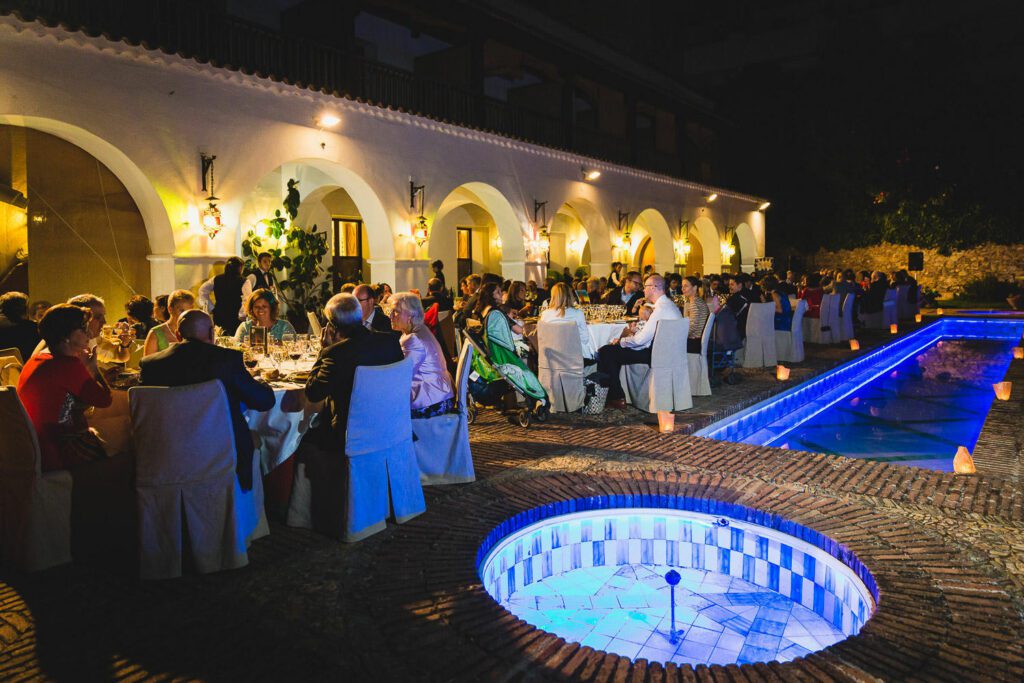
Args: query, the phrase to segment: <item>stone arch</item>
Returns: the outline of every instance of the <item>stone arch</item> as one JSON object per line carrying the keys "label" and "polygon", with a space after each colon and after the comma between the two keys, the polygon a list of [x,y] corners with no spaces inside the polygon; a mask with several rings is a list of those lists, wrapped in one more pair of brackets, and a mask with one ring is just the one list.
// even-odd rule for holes
{"label": "stone arch", "polygon": [[656,209],[649,208],[640,212],[634,220],[631,240],[630,259],[631,264],[637,259],[642,240],[638,239],[638,228],[642,228],[645,234],[651,238],[651,246],[654,250],[655,260],[654,268],[656,272],[669,272],[674,270],[674,244],[670,227],[661,212]]}
{"label": "stone arch", "polygon": [[721,240],[718,229],[709,218],[702,216],[695,220],[691,232],[700,243],[703,254],[703,274],[714,273],[720,273],[722,268],[721,253]]}
{"label": "stone arch", "polygon": [[375,191],[360,175],[340,164],[326,159],[299,158],[277,166],[263,174],[244,203],[239,215],[239,236],[243,235],[256,221],[271,215],[282,205],[288,179],[297,178],[302,199],[297,220],[302,225],[317,224],[321,230],[331,231],[331,215],[322,202],[326,197],[337,190],[343,190],[349,195],[362,221],[368,252],[365,256],[375,281],[395,283],[395,234],[383,204]]}
{"label": "stone arch", "polygon": [[738,254],[740,267],[743,272],[753,272],[755,267],[755,258],[759,257],[757,246],[757,241],[752,228],[748,223],[743,222],[735,227],[735,237],[739,244]]}
{"label": "stone arch", "polygon": [[590,200],[580,197],[576,197],[566,201],[557,208],[552,225],[552,234],[561,229],[567,230],[567,239],[576,239],[577,245],[576,262],[590,267],[591,275],[601,275],[610,270],[610,265],[613,259],[611,242],[608,223]]}
{"label": "stone arch", "polygon": [[[504,278],[522,280],[526,278],[525,266],[526,248],[524,237],[524,222],[504,195],[494,187],[486,183],[474,181],[462,184],[447,194],[439,206],[431,225],[428,252],[430,260],[441,259],[445,264],[445,272],[456,273],[456,229],[460,220],[469,219],[479,221],[489,217],[487,244],[480,246],[482,254],[485,250],[489,257],[480,261],[486,263],[497,264]],[[495,236],[501,239],[500,253],[495,245]],[[474,246],[474,258],[478,251]]]}
{"label": "stone arch", "polygon": [[77,146],[93,156],[111,171],[125,187],[135,203],[142,217],[149,240],[151,268],[150,285],[153,294],[174,290],[174,278],[173,255],[175,248],[174,236],[168,212],[155,187],[142,170],[119,148],[83,128],[61,121],[42,117],[0,114],[0,124],[29,128],[50,134]]}

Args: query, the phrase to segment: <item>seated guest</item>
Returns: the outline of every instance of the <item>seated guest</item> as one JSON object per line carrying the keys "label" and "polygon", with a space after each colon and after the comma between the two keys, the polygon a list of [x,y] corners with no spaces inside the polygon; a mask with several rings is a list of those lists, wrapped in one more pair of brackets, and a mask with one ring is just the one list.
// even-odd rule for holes
{"label": "seated guest", "polygon": [[866,292],[862,299],[860,309],[863,314],[876,314],[883,311],[885,297],[889,287],[885,274],[879,271],[876,271],[871,274],[871,280]]}
{"label": "seated guest", "polygon": [[146,339],[143,356],[148,356],[164,350],[174,343],[180,340],[178,329],[180,317],[187,311],[195,308],[195,298],[191,291],[182,289],[175,291],[168,296],[168,321],[153,328],[149,333]]}
{"label": "seated guest", "polygon": [[33,302],[31,305],[30,304],[27,318],[37,324],[45,313],[52,305],[50,302],[43,300]]}
{"label": "seated guest", "polygon": [[805,286],[798,294],[798,298],[805,300],[807,308],[804,315],[809,318],[820,318],[820,310],[824,291],[820,285],[821,277],[818,273],[811,273],[805,276]]}
{"label": "seated guest", "polygon": [[424,324],[424,312],[418,298],[413,293],[401,292],[392,295],[391,300],[394,305],[390,315],[392,328],[402,333],[400,340],[403,353],[414,360],[412,384],[411,406],[413,419],[429,418],[452,411],[454,407],[453,383],[447,368],[444,354],[437,339]]}
{"label": "seated guest", "polygon": [[322,351],[310,373],[305,390],[306,398],[312,402],[326,401],[315,427],[309,430],[302,442],[319,448],[340,464],[344,456],[345,439],[351,394],[356,368],[360,366],[377,366],[391,364],[402,360],[404,356],[398,335],[380,333],[367,329],[363,323],[361,302],[353,295],[341,293],[332,297],[325,306],[324,313],[327,323],[322,332]]}
{"label": "seated guest", "polygon": [[455,324],[460,327],[465,327],[467,320],[472,319],[476,306],[479,290],[482,285],[482,278],[480,274],[473,273],[466,277],[466,287],[459,306],[453,315]]}
{"label": "seated guest", "polygon": [[[606,292],[601,303],[608,305],[621,305],[625,307],[626,314],[630,315],[635,313],[644,300],[643,287],[643,281],[639,272],[630,270],[623,278],[621,287],[617,287]],[[595,301],[591,303],[599,303]]]}
{"label": "seated guest", "polygon": [[18,349],[23,360],[27,360],[32,354],[40,340],[37,323],[28,318],[28,296],[22,293],[13,291],[0,295],[0,342],[0,349],[13,347]]}
{"label": "seated guest", "polygon": [[584,286],[586,299],[591,304],[600,304],[603,295],[600,284],[600,280],[595,276],[591,276],[586,281]]}
{"label": "seated guest", "polygon": [[392,332],[390,321],[377,304],[377,293],[370,285],[360,284],[353,290],[353,294],[360,303],[363,326],[370,330],[381,332]]}
{"label": "seated guest", "polygon": [[[68,299],[67,304],[87,309],[90,313],[86,329],[89,339],[89,347],[96,350],[97,359],[101,362],[112,363],[123,363],[130,359],[130,348],[134,338],[130,332],[121,336],[114,342],[104,339],[101,335],[106,322],[106,315],[105,303],[102,299],[92,294],[81,294]],[[43,339],[36,347],[34,353],[49,353],[44,334]]]}
{"label": "seated guest", "polygon": [[353,293],[358,283],[351,282],[347,282],[342,285],[339,290],[339,293],[349,293],[349,294]]}
{"label": "seated guest", "polygon": [[533,305],[526,300],[527,287],[522,281],[513,281],[509,289],[504,294],[504,298],[501,307],[502,311],[511,318],[517,320],[521,320],[529,315]]}
{"label": "seated guest", "polygon": [[134,332],[137,340],[146,340],[149,331],[160,324],[153,316],[155,306],[153,301],[142,295],[135,295],[125,304],[126,316],[117,322],[128,323]]}
{"label": "seated guest", "polygon": [[759,302],[761,298],[762,293],[760,288],[751,276],[745,273],[740,273],[737,277],[743,285],[748,300],[752,302]]}
{"label": "seated guest", "polygon": [[234,335],[235,340],[251,339],[254,328],[261,328],[267,331],[270,338],[277,342],[281,342],[285,334],[295,334],[295,330],[291,323],[286,320],[278,318],[279,304],[274,294],[268,289],[258,289],[251,294],[246,305],[248,319],[239,326]]}
{"label": "seated guest", "polygon": [[[662,320],[679,320],[683,317],[674,302],[665,295],[665,281],[662,276],[655,274],[648,277],[644,285],[645,300],[655,306],[649,319],[639,332],[633,333],[628,327],[620,339],[615,339],[598,351],[598,369],[607,379],[609,387],[608,402],[611,407],[625,408],[625,395],[620,382],[620,370],[623,365],[632,364],[651,364],[651,350],[658,324]],[[627,274],[627,282],[633,275]]]}
{"label": "seated guest", "polygon": [[227,396],[236,449],[236,472],[241,489],[247,491],[252,488],[252,463],[254,451],[253,441],[241,407],[242,403],[250,410],[267,411],[275,406],[275,398],[271,388],[256,381],[245,368],[241,351],[216,346],[213,320],[208,314],[197,310],[188,310],[181,314],[176,329],[183,340],[154,355],[144,358],[140,365],[140,385],[174,387],[197,384],[216,379],[222,383]]}
{"label": "seated guest", "polygon": [[684,295],[682,290],[683,286],[682,283],[683,279],[681,275],[677,273],[669,275],[668,280],[668,291],[665,293],[671,298],[679,297]]}
{"label": "seated guest", "polygon": [[596,354],[583,311],[576,307],[572,291],[566,283],[556,283],[552,289],[549,305],[540,315],[540,322],[555,322],[564,321],[574,323],[578,330],[585,364],[590,365],[595,362]]}
{"label": "seated guest", "polygon": [[17,392],[36,431],[40,448],[42,472],[71,468],[103,459],[107,456],[102,442],[88,426],[84,411],[90,407],[109,407],[112,401],[111,394],[97,366],[97,348],[90,345],[91,339],[88,330],[91,314],[89,309],[66,304],[58,304],[48,309],[38,326],[47,350],[34,355],[26,361],[18,383]]}
{"label": "seated guest", "polygon": [[392,295],[393,291],[390,285],[386,283],[379,283],[373,287],[377,296],[377,300],[379,304],[387,303]]}
{"label": "seated guest", "polygon": [[[521,325],[509,318],[500,308],[503,298],[501,286],[492,282],[484,285],[481,289],[476,312],[477,318],[481,321],[483,329],[483,341],[491,364],[501,368],[502,374],[515,379],[511,382],[531,398],[546,397],[546,393],[536,377],[528,368],[523,358],[528,352],[528,348],[522,341],[523,330]],[[474,369],[481,367],[480,357],[474,356]]]}
{"label": "seated guest", "polygon": [[792,316],[793,318],[792,306],[788,296],[780,291],[781,287],[780,283],[773,277],[769,276],[763,280],[763,287],[765,303],[771,302],[775,304],[774,325],[774,329],[782,331],[791,331],[792,327]]}
{"label": "seated guest", "polygon": [[436,304],[438,312],[449,311],[453,311],[453,304],[447,292],[444,288],[441,280],[437,278],[431,278],[427,284],[427,296],[422,299],[421,304],[423,309],[426,310]]}
{"label": "seated guest", "polygon": [[704,328],[710,315],[710,311],[707,304],[698,294],[699,280],[692,275],[681,279],[680,291],[684,299],[684,315],[689,321],[689,329],[687,341],[687,353],[701,354],[701,344]]}
{"label": "seated guest", "polygon": [[168,304],[169,295],[165,294],[156,297],[154,301],[154,311],[153,315],[154,319],[161,323],[165,322],[169,319]]}
{"label": "seated guest", "polygon": [[729,295],[723,304],[730,309],[735,316],[737,321],[737,329],[741,338],[745,338],[745,329],[750,303],[749,295],[742,283],[738,278],[730,278],[728,282],[728,289]]}

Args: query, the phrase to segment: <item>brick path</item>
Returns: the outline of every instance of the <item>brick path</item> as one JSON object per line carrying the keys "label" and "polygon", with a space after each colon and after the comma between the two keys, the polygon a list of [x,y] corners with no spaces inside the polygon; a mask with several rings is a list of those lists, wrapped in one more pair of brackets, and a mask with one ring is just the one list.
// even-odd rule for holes
{"label": "brick path", "polygon": [[[0,580],[0,680],[530,680],[705,681],[834,680],[1023,680],[1024,668],[1024,494],[1013,471],[987,474],[979,444],[979,476],[962,477],[834,457],[715,442],[680,434],[660,435],[634,411],[574,425],[559,419],[523,431],[491,411],[484,411],[471,433],[479,481],[469,485],[428,488],[428,513],[352,547],[274,524],[271,536],[254,544],[247,569],[147,584],[99,568],[65,567],[26,577],[5,575]],[[643,494],[667,493],[718,498],[777,513],[820,531],[847,545],[870,567],[880,587],[880,607],[859,635],[794,663],[689,669],[629,660],[579,647],[537,630],[507,614],[484,593],[475,574],[474,555],[484,534],[512,514],[545,502],[606,493]],[[996,406],[981,438],[1005,462],[1020,457],[1024,404],[1017,389],[1013,400]],[[712,414],[777,389],[768,371],[748,372],[744,384],[725,388],[682,420],[685,425],[703,423]],[[841,360],[847,354],[831,349],[808,360],[808,374]],[[1011,370],[1020,382],[1020,361]]]}

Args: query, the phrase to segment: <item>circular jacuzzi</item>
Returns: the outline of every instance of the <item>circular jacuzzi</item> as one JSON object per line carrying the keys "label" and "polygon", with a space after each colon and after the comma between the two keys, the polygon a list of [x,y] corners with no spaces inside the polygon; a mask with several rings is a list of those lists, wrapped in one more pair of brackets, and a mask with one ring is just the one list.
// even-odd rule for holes
{"label": "circular jacuzzi", "polygon": [[872,574],[848,549],[823,534],[775,515],[738,505],[711,500],[670,496],[602,496],[554,503],[522,512],[491,531],[477,553],[477,569],[486,592],[503,607],[533,626],[573,642],[633,659],[695,665],[788,661],[829,646],[859,632],[876,607],[878,592]]}

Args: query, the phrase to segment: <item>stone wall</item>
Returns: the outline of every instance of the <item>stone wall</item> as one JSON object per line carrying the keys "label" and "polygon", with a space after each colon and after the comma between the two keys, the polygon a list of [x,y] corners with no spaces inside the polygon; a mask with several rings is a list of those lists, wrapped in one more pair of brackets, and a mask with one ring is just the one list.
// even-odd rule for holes
{"label": "stone wall", "polygon": [[943,296],[957,295],[966,283],[992,274],[1005,281],[1024,280],[1024,244],[1002,245],[988,243],[966,250],[954,251],[948,256],[939,255],[938,250],[886,243],[868,247],[836,251],[820,250],[810,258],[809,268],[852,268],[856,270],[878,270],[889,272],[906,268],[908,251],[920,251],[924,252],[924,271],[914,274],[919,283],[926,288],[938,291]]}

